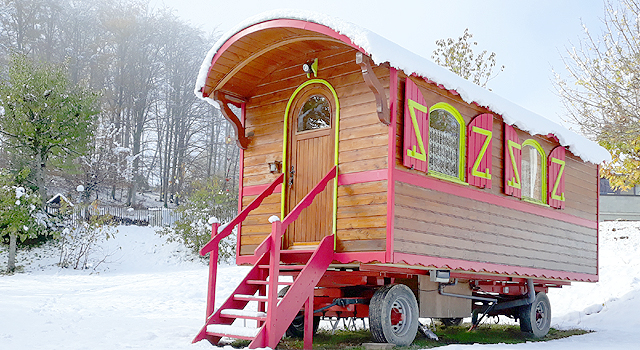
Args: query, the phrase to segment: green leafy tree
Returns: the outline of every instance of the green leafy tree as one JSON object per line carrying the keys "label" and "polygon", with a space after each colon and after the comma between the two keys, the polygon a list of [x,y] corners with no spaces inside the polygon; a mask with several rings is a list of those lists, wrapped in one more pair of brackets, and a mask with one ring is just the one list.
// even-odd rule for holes
{"label": "green leafy tree", "polygon": [[[167,235],[169,241],[179,241],[195,253],[211,239],[211,227],[210,218],[215,218],[224,223],[231,221],[237,212],[237,192],[229,188],[228,181],[211,178],[211,179],[194,182],[190,191],[181,205],[176,210],[180,218],[170,227],[159,230],[161,234]],[[229,261],[234,257],[236,240],[235,233],[220,242],[219,261]]]}
{"label": "green leafy tree", "polygon": [[7,265],[7,271],[12,272],[16,269],[15,260],[18,241],[23,241],[30,238],[34,238],[44,232],[44,226],[39,223],[37,219],[38,208],[41,202],[39,196],[28,187],[23,186],[19,184],[29,173],[28,168],[19,173],[17,177],[12,176],[4,172],[0,172],[0,239],[5,240],[8,236],[9,240],[9,255]]}
{"label": "green leafy tree", "polygon": [[638,20],[640,16],[640,0],[621,0],[614,3],[606,1],[603,32],[593,34],[584,26],[585,33],[579,44],[568,49],[563,59],[567,74],[563,75],[556,73],[556,88],[566,108],[568,121],[575,123],[581,132],[609,150],[612,155],[612,161],[601,166],[601,175],[608,179],[612,187],[626,189],[640,183],[640,28]]}
{"label": "green leafy tree", "polygon": [[[464,34],[456,40],[452,38],[436,40],[437,48],[433,51],[432,59],[438,64],[449,69],[456,74],[481,86],[486,88],[487,83],[500,73],[494,73],[494,68],[496,68],[496,56],[495,52],[489,53],[485,50],[476,55],[472,49],[477,46],[477,42],[471,42],[472,35],[466,28]],[[504,65],[500,67],[500,72],[505,69]]]}
{"label": "green leafy tree", "polygon": [[0,80],[0,132],[5,138],[5,147],[11,154],[14,163],[25,165],[31,169],[31,180],[38,190],[40,197],[46,200],[46,168],[53,160],[62,163],[85,153],[94,131],[94,117],[98,112],[96,94],[82,87],[71,83],[66,74],[66,70],[63,66],[48,64],[37,64],[25,56],[15,54],[12,58],[4,79]]}

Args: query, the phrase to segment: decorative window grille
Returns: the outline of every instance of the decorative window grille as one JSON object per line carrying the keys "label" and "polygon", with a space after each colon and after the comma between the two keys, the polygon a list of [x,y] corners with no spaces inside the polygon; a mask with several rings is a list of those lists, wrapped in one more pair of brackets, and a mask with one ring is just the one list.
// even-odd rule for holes
{"label": "decorative window grille", "polygon": [[429,129],[429,170],[437,172],[457,178],[459,177],[460,155],[460,125],[454,116],[446,110],[437,109],[430,112]]}

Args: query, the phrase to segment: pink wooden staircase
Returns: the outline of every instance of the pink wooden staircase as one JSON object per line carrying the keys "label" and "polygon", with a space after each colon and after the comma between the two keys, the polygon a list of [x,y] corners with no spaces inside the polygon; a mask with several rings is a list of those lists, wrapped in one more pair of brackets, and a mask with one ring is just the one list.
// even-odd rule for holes
{"label": "pink wooden staircase", "polygon": [[[258,207],[264,198],[271,194],[277,186],[283,182],[284,173],[275,181],[232,221],[220,230],[217,223],[213,225],[212,238],[200,251],[203,256],[210,251],[210,275],[206,323],[192,342],[208,339],[214,345],[223,337],[252,340],[248,348],[259,348],[266,347],[275,348],[300,309],[304,306],[305,328],[304,349],[312,347],[313,304],[313,295],[315,287],[333,260],[334,246],[334,235],[326,236],[312,253],[305,265],[281,265],[281,238],[289,224],[296,220],[302,210],[310,205],[318,194],[323,191],[329,181],[337,176],[335,166],[301,201],[282,221],[272,221],[272,232],[255,251],[255,255],[259,257],[256,263],[241,283],[219,309],[214,312],[215,296],[215,286],[217,271],[218,247],[220,240],[229,235],[234,226],[243,221],[250,211]],[[282,282],[277,278],[284,270],[300,270],[294,282]],[[290,285],[289,290],[282,298],[278,298],[278,287],[282,285]],[[257,328],[248,328],[243,326],[244,322],[235,320],[257,320]],[[257,310],[248,310],[247,307],[252,300],[258,304]]]}

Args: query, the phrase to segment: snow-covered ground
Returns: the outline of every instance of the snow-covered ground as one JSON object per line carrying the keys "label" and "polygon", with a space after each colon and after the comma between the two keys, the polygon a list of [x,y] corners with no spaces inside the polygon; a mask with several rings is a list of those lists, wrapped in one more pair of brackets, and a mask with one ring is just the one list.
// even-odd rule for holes
{"label": "snow-covered ground", "polygon": [[[208,270],[205,265],[196,260],[177,243],[167,243],[150,228],[120,226],[115,238],[102,243],[101,254],[108,255],[106,261],[93,270],[79,271],[55,267],[58,257],[54,247],[45,247],[19,253],[18,264],[24,266],[25,272],[9,276],[0,276],[0,349],[14,350],[59,349],[69,350],[84,349],[213,349],[207,342],[190,343],[203,324]],[[571,286],[550,292],[554,327],[590,329],[597,332],[554,341],[513,345],[451,345],[447,349],[477,348],[498,349],[638,349],[640,339],[640,222],[603,223],[601,228],[600,283],[575,283]],[[246,267],[224,266],[219,269],[217,305],[222,303],[248,271]],[[0,264],[6,263],[6,251],[0,251]]]}

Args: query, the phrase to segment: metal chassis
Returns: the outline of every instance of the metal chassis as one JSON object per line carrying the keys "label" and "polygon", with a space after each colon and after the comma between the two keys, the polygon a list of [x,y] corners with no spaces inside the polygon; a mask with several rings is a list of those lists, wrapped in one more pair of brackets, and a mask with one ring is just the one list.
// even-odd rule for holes
{"label": "metal chassis", "polygon": [[[313,315],[328,318],[363,318],[368,317],[369,308],[368,304],[375,290],[387,284],[398,283],[408,284],[417,294],[417,275],[429,275],[430,270],[411,267],[365,264],[349,264],[345,265],[331,265],[321,279],[314,291]],[[527,284],[530,280],[536,293],[541,292],[548,292],[549,288],[559,288],[572,282],[563,280],[531,279],[525,277],[470,273],[463,271],[450,271],[450,280],[462,283],[469,283],[473,291],[472,296],[467,298],[474,300],[472,308],[474,312],[485,313],[490,316],[503,315],[514,317],[514,308],[520,305],[526,305],[529,298]],[[298,271],[291,271],[283,274],[297,277]],[[448,284],[442,282],[441,291],[445,289]],[[500,305],[507,306],[494,309],[494,305]],[[506,305],[518,301],[514,306]],[[489,300],[496,300],[492,305]]]}

